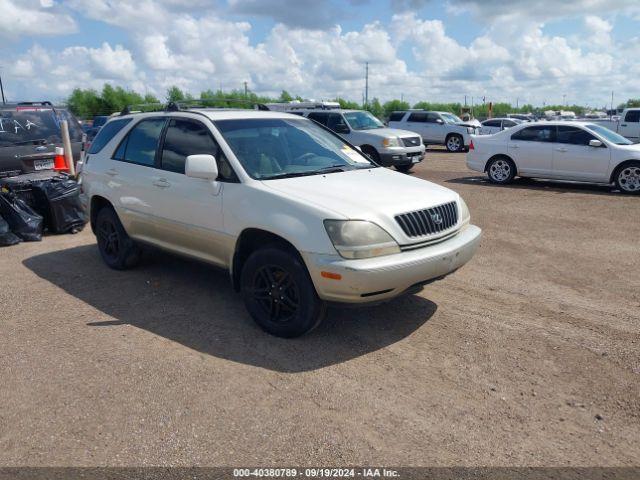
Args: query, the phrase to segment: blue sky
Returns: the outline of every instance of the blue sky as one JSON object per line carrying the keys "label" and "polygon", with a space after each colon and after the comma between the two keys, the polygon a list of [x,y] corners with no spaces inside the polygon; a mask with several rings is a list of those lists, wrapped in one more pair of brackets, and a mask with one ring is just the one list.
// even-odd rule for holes
{"label": "blue sky", "polygon": [[636,88],[640,67],[635,60],[640,44],[640,2],[624,0],[587,0],[570,2],[517,0],[296,0],[0,0],[0,66],[7,96],[11,99],[49,98],[61,101],[76,87],[100,89],[106,82],[163,97],[168,87],[175,84],[197,96],[204,89],[241,88],[245,80],[258,93],[277,94],[284,89],[307,98],[332,98],[340,96],[360,101],[364,86],[364,62],[370,62],[370,96],[386,100],[403,96],[406,100],[457,101],[484,96],[487,100],[542,104],[567,102],[601,106],[610,101],[611,90],[616,91],[616,103],[640,95]]}

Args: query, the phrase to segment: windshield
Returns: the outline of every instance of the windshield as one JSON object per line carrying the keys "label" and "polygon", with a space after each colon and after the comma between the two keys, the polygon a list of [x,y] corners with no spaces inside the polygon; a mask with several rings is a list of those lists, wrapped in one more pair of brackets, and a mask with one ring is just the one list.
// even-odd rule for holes
{"label": "windshield", "polygon": [[448,123],[463,123],[461,119],[455,115],[450,113],[441,113],[442,118]]}
{"label": "windshield", "polygon": [[353,112],[348,112],[343,114],[350,127],[355,130],[364,130],[371,129],[384,128],[384,125],[375,117],[371,113],[364,111],[357,111]]}
{"label": "windshield", "polygon": [[370,168],[374,166],[364,155],[352,148],[337,136],[307,119],[269,119],[220,120],[214,123],[246,171],[252,178],[262,180],[335,172],[364,168]]}
{"label": "windshield", "polygon": [[610,142],[619,145],[629,145],[633,144],[633,142],[613,131],[607,128],[600,125],[592,124],[585,125],[587,128],[603,137]]}
{"label": "windshield", "polygon": [[82,131],[77,121],[65,110],[55,111],[51,109],[26,109],[22,110],[0,110],[0,148],[18,144],[41,143],[61,143],[60,119],[68,120],[71,142],[81,141]]}

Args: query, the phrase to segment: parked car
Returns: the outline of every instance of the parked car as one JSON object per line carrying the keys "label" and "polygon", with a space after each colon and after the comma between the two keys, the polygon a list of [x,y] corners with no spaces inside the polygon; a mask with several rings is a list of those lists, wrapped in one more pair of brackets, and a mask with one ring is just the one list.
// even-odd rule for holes
{"label": "parked car", "polygon": [[327,304],[360,304],[383,301],[408,292],[419,291],[423,285],[447,275],[469,261],[478,246],[481,230],[471,224],[468,208],[456,192],[426,181],[378,167],[340,136],[308,119],[286,113],[243,110],[194,109],[127,115],[110,120],[95,138],[81,174],[85,201],[102,258],[108,266],[119,270],[134,267],[140,256],[140,246],[149,244],[220,266],[229,272],[232,284],[241,294],[249,313],[266,332],[285,337],[299,336],[315,327],[323,317]]}
{"label": "parked car", "polygon": [[522,120],[510,118],[494,118],[492,119],[488,119],[481,123],[480,129],[478,133],[481,135],[488,135],[493,134],[512,127],[524,122]]}
{"label": "parked car", "polygon": [[598,119],[596,124],[604,126],[636,143],[640,142],[640,108],[628,108],[623,110],[622,114],[618,117],[610,119]]}
{"label": "parked car", "polygon": [[[320,104],[313,102],[294,102],[286,104],[268,104],[269,108],[276,111],[285,111],[311,119],[343,137],[350,143],[356,146],[375,162],[384,166],[392,166],[402,172],[407,172],[424,159],[425,148],[420,137],[413,132],[385,127],[380,121],[369,112],[360,110],[343,110],[334,102],[324,102]],[[275,105],[288,105],[288,108],[280,108]]]}
{"label": "parked car", "polygon": [[[412,110],[405,112],[393,112],[389,121],[389,127],[394,128],[399,128],[418,133],[422,138],[425,145],[445,145],[448,151],[453,152],[459,152],[464,150],[468,147],[470,139],[470,135],[478,132],[478,127],[474,125],[465,123],[457,116],[448,112],[436,112],[417,110]],[[395,115],[398,113],[403,113],[403,116]]]}
{"label": "parked car", "polygon": [[492,183],[505,184],[511,182],[515,176],[544,178],[613,184],[624,193],[640,194],[640,147],[618,134],[598,124],[563,121],[526,123],[490,136],[473,136],[471,146],[467,156],[467,165],[470,169],[481,172],[485,172]]}
{"label": "parked car", "polygon": [[54,169],[55,148],[62,146],[60,123],[65,118],[68,122],[74,160],[79,161],[82,147],[82,129],[77,119],[66,108],[53,106],[50,102],[24,102],[12,104],[0,104],[0,177],[12,176],[37,171]]}

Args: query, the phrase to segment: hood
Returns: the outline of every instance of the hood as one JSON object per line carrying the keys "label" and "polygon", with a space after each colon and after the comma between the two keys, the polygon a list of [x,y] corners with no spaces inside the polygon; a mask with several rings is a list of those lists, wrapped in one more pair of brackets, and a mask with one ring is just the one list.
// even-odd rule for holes
{"label": "hood", "polygon": [[625,155],[631,155],[633,159],[640,159],[640,144],[622,145],[614,145],[612,144],[611,146],[618,150],[623,150]]}
{"label": "hood", "polygon": [[365,130],[354,130],[354,133],[365,133],[369,135],[372,135],[383,138],[386,137],[399,137],[403,138],[410,137],[416,137],[420,136],[417,133],[405,130],[390,128],[380,128]]}
{"label": "hood", "polygon": [[380,167],[369,169],[365,169],[321,175],[262,181],[264,186],[299,201],[327,209],[327,218],[339,218],[335,214],[341,215],[345,218],[371,220],[381,225],[395,222],[392,217],[399,214],[427,208],[457,200],[459,195],[453,191],[430,182]]}

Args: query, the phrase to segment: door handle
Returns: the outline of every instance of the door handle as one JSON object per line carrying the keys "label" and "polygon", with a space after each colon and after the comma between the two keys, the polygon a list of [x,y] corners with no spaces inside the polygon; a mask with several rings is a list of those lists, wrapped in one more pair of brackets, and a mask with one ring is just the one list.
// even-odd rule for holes
{"label": "door handle", "polygon": [[627,124],[622,124],[619,126],[626,127],[627,127]]}
{"label": "door handle", "polygon": [[118,171],[113,168],[111,169],[110,169],[105,172],[107,175],[114,176],[118,175]]}
{"label": "door handle", "polygon": [[158,187],[161,188],[165,188],[170,187],[171,184],[164,178],[160,178],[153,181],[153,185]]}
{"label": "door handle", "polygon": [[515,144],[511,144],[510,146],[509,144],[509,148],[513,148],[515,149],[519,148],[519,145]]}
{"label": "door handle", "polygon": [[567,149],[563,147],[559,147],[561,148],[556,148],[556,151],[561,152],[567,152]]}

